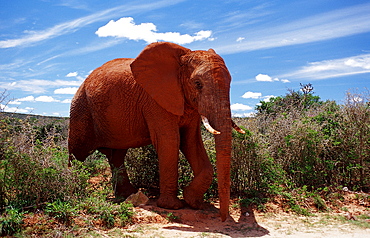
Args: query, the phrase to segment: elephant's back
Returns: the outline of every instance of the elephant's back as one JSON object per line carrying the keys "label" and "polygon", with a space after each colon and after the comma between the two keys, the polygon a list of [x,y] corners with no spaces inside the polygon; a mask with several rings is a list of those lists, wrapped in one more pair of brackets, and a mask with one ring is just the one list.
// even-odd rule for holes
{"label": "elephant's back", "polygon": [[92,72],[86,79],[84,83],[85,88],[86,92],[89,97],[98,97],[100,93],[103,94],[112,87],[119,81],[125,82],[127,84],[135,83],[134,82],[131,71],[130,64],[135,59],[124,58],[120,58],[108,62],[99,67]]}
{"label": "elephant's back", "polygon": [[108,62],[93,71],[85,81],[84,84],[84,89],[90,106],[94,107],[96,109],[100,107],[106,107],[112,104],[117,105],[123,100],[130,100],[130,97],[134,97],[133,91],[138,90],[136,81],[135,81],[131,72],[130,64],[135,59],[119,58]]}

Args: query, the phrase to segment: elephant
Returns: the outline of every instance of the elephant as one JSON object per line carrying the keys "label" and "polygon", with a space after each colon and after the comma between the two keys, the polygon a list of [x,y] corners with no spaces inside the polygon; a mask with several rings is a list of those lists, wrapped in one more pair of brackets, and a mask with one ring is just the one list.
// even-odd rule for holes
{"label": "elephant", "polygon": [[[244,132],[232,121],[229,96],[231,77],[223,59],[213,49],[193,51],[177,44],[166,42],[158,42],[147,45],[136,58],[122,58],[111,60],[95,70],[85,79],[72,99],[70,110],[70,123],[68,139],[69,158],[84,161],[95,149],[106,155],[112,170],[117,170],[119,176],[114,188],[116,197],[126,197],[138,190],[130,183],[124,163],[124,158],[128,149],[153,144],[158,156],[160,194],[156,205],[168,209],[179,209],[187,204],[194,209],[202,209],[204,194],[211,184],[213,177],[213,169],[204,147],[201,135],[201,120],[210,132],[214,134],[216,153],[216,162],[221,221],[225,221],[229,213],[230,187],[230,173],[232,133],[232,127],[242,133]],[[192,181],[183,191],[184,202],[177,197],[178,189],[178,171],[179,149],[183,153],[192,168],[194,177]]]}

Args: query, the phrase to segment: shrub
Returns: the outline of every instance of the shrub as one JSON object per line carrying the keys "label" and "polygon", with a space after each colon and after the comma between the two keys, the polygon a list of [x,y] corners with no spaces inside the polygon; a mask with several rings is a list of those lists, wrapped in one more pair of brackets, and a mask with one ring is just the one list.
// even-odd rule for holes
{"label": "shrub", "polygon": [[77,213],[77,209],[70,204],[70,202],[65,202],[60,200],[56,200],[56,201],[50,203],[46,203],[45,212],[52,216],[53,217],[66,224],[70,224],[72,220],[72,219]]}
{"label": "shrub", "polygon": [[[270,157],[285,171],[287,180],[293,187],[312,186],[316,189],[321,187],[345,185],[355,189],[365,188],[369,181],[369,159],[370,151],[369,146],[370,122],[369,94],[348,93],[346,102],[342,107],[331,101],[322,102],[315,100],[308,94],[298,94],[291,90],[291,93],[281,99],[281,103],[271,102],[271,106],[279,105],[279,110],[275,110],[272,117],[270,111],[260,109],[254,120],[259,122],[251,126],[255,128],[256,137],[262,137],[267,151],[265,156]],[[305,98],[309,97],[313,103],[305,104]],[[301,108],[296,105],[312,105]],[[299,100],[304,101],[299,104]],[[263,142],[258,144],[263,145]]]}
{"label": "shrub", "polygon": [[88,173],[84,169],[83,164],[76,162],[76,165],[71,168],[67,168],[68,156],[66,149],[55,144],[55,140],[47,138],[43,141],[35,140],[35,133],[34,126],[35,120],[29,119],[20,119],[7,117],[0,121],[1,134],[2,148],[2,156],[0,162],[0,184],[2,185],[0,191],[0,209],[6,206],[11,205],[15,207],[41,206],[46,202],[52,202],[58,199],[67,200],[83,195],[87,186]]}
{"label": "shrub", "polygon": [[[281,182],[283,172],[278,163],[274,163],[274,159],[268,156],[265,145],[260,136],[254,132],[245,128],[246,134],[243,135],[236,132],[233,133],[233,151],[231,171],[231,177],[232,183],[231,192],[238,194],[255,196],[259,193],[264,193],[268,192],[272,184]],[[247,120],[252,124],[253,123],[253,119]],[[254,127],[251,125],[247,128]]]}
{"label": "shrub", "polygon": [[46,202],[51,202],[58,199],[66,200],[83,195],[87,186],[88,175],[83,169],[81,164],[70,169],[66,165],[67,158],[65,153],[63,157],[60,157],[59,150],[51,154],[55,157],[45,158],[44,152],[40,152],[39,157],[32,157],[22,154],[14,153],[8,162],[4,163],[2,178],[2,182],[5,186],[3,187],[5,199],[6,203],[19,207],[30,206],[39,206]]}
{"label": "shrub", "polygon": [[133,214],[132,204],[128,203],[113,204],[112,202],[106,200],[106,198],[100,194],[100,195],[96,193],[92,196],[87,197],[76,205],[87,214],[95,216],[95,219],[100,219],[105,227],[110,228],[116,225],[123,226],[127,225],[131,220]]}
{"label": "shrub", "polygon": [[0,216],[0,236],[10,236],[20,231],[21,231],[23,222],[23,214],[25,213],[18,211],[20,210],[10,207],[5,210],[5,212],[1,215]]}
{"label": "shrub", "polygon": [[342,155],[345,159],[344,164],[349,173],[347,183],[354,189],[363,189],[370,190],[370,92],[364,93],[360,93],[356,92],[348,92],[345,103],[343,107],[343,119],[340,134],[342,138],[342,146],[343,151]]}
{"label": "shrub", "polygon": [[158,189],[159,185],[159,167],[157,155],[153,145],[150,145],[143,147],[129,150],[126,156],[125,163],[130,180],[133,185],[137,187],[146,188]]}

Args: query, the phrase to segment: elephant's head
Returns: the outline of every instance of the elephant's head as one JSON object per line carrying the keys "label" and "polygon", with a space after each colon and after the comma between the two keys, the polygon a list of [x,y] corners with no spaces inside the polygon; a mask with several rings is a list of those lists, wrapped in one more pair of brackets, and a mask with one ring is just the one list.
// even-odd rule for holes
{"label": "elephant's head", "polygon": [[222,220],[225,220],[228,214],[229,201],[230,197],[230,176],[231,142],[232,142],[231,131],[232,126],[242,132],[232,121],[231,117],[229,96],[231,77],[227,68],[222,58],[211,49],[207,51],[194,51],[172,43],[163,42],[149,44],[134,61],[131,65],[131,68],[135,79],[155,101],[169,112],[179,116],[184,114],[185,105],[197,110],[205,123],[206,128],[212,132],[215,136],[217,167],[218,185],[220,200],[220,211]]}

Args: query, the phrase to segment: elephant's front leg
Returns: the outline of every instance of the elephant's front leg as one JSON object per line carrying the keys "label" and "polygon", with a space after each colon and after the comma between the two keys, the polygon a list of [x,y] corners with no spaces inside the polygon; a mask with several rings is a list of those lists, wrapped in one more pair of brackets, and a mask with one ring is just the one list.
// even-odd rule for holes
{"label": "elephant's front leg", "polygon": [[182,129],[181,134],[181,150],[190,164],[193,171],[194,177],[192,181],[189,186],[184,189],[184,198],[187,203],[192,207],[198,209],[202,209],[204,203],[203,200],[204,193],[206,192],[210,185],[212,181],[213,177],[213,169],[207,154],[201,137],[200,126],[200,120],[196,120],[194,123]]}
{"label": "elephant's front leg", "polygon": [[160,196],[157,202],[157,206],[164,208],[171,209],[179,209],[183,207],[184,203],[177,197],[178,189],[178,171],[179,149],[179,137],[178,133],[173,133],[177,130],[175,130],[168,134],[164,132],[158,133],[153,137],[155,137],[153,143],[156,149],[158,155],[159,163],[160,189]]}

